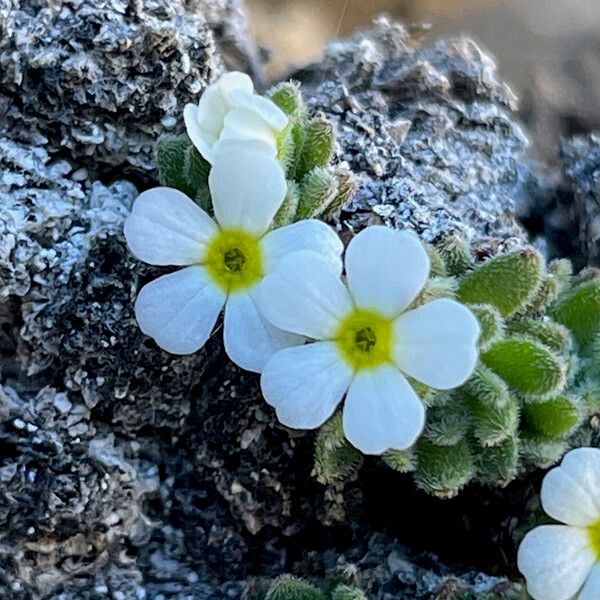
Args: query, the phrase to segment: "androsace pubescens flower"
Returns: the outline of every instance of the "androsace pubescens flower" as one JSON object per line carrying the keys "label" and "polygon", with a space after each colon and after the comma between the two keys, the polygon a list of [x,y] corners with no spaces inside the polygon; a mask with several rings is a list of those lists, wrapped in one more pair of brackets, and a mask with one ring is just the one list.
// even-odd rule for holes
{"label": "androsace pubescens flower", "polygon": [[451,299],[440,299],[410,310],[410,306],[427,281],[430,267],[427,254],[416,236],[375,225],[359,233],[347,247],[345,261],[347,284],[343,283],[336,268],[314,252],[304,251],[288,255],[265,279],[259,291],[259,304],[265,316],[278,328],[316,340],[312,343],[278,351],[265,365],[261,380],[264,397],[276,410],[281,422],[292,428],[309,429],[317,427],[329,418],[344,396],[343,425],[346,438],[365,454],[378,454],[390,448],[405,449],[414,443],[423,430],[426,409],[406,376],[438,389],[449,389],[460,385],[471,375],[477,360],[478,321],[466,307]]}
{"label": "androsace pubescens flower", "polygon": [[176,265],[184,268],[158,278],[142,288],[136,301],[135,312],[141,329],[167,351],[177,354],[193,353],[205,344],[221,311],[225,306],[224,327],[225,350],[234,362],[249,371],[260,371],[266,360],[277,350],[302,342],[298,335],[280,330],[264,319],[257,307],[255,297],[263,278],[276,268],[287,253],[308,248],[320,254],[323,259],[341,270],[341,254],[343,247],[336,233],[321,221],[307,219],[269,232],[272,220],[286,194],[285,176],[278,161],[250,143],[223,142],[215,156],[215,161],[209,175],[209,185],[215,216],[214,220],[182,192],[169,188],[154,188],[142,193],[136,200],[125,225],[125,235],[130,249],[137,258],[153,265]]}
{"label": "androsace pubescens flower", "polygon": [[207,87],[197,104],[187,104],[184,109],[184,120],[188,136],[202,156],[210,163],[214,163],[216,146],[220,140],[261,140],[264,144],[264,149],[273,156],[277,155],[282,133],[288,124],[288,119],[284,112],[269,99],[254,93],[254,87],[250,78],[245,73],[231,72],[224,75],[215,83]]}
{"label": "androsace pubescens flower", "polygon": [[529,532],[521,543],[518,554],[518,567],[525,577],[529,594],[536,600],[598,600],[600,596],[600,450],[595,448],[578,448],[566,454],[560,466],[549,471],[543,481],[541,492],[542,507],[548,515],[563,524],[542,525]]}

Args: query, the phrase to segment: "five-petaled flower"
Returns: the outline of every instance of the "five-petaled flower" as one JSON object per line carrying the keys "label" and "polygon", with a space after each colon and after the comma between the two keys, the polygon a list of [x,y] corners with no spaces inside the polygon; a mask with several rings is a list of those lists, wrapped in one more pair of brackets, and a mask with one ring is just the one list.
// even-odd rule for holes
{"label": "five-petaled flower", "polygon": [[315,429],[329,418],[344,395],[343,424],[345,435],[352,444],[366,454],[378,454],[390,448],[405,449],[414,443],[423,430],[426,410],[406,376],[438,389],[448,389],[461,385],[471,374],[478,358],[477,343],[480,329],[476,318],[466,307],[450,299],[436,300],[413,309],[408,309],[427,281],[430,266],[427,254],[415,235],[374,225],[359,233],[348,245],[345,258],[347,285],[343,283],[336,268],[314,252],[306,251],[290,254],[265,279],[259,291],[259,305],[266,317],[277,327],[317,341],[279,351],[265,365],[261,380],[264,398],[276,409],[279,420],[290,428]]}
{"label": "five-petaled flower", "polygon": [[578,448],[565,455],[561,465],[548,472],[543,481],[541,492],[542,507],[548,515],[563,524],[542,525],[529,532],[522,541],[518,554],[518,567],[525,577],[529,594],[536,600],[598,600],[600,596],[600,450],[595,448]]}
{"label": "five-petaled flower", "polygon": [[264,149],[273,156],[277,155],[281,137],[288,124],[288,119],[284,112],[270,100],[254,93],[253,83],[247,75],[239,72],[231,72],[224,75],[215,83],[207,87],[197,104],[187,104],[184,109],[184,120],[188,136],[201,155],[210,163],[214,163],[216,144],[221,140],[236,140],[240,141],[257,140],[264,142]]}
{"label": "five-petaled flower", "polygon": [[326,224],[317,220],[305,220],[271,231],[269,227],[286,194],[286,182],[282,168],[276,159],[257,149],[253,143],[221,142],[209,177],[209,185],[215,216],[214,220],[182,192],[169,188],[154,188],[142,193],[136,200],[125,225],[125,235],[130,249],[137,258],[154,265],[177,265],[185,268],[160,277],[141,288],[134,308],[140,328],[164,349],[175,354],[193,353],[205,344],[221,311],[225,305],[224,330],[225,350],[234,362],[249,371],[260,371],[268,358],[276,351],[303,341],[298,335],[279,330],[264,319],[255,302],[255,296],[263,278],[276,268],[287,253],[309,248],[340,269],[343,246],[337,234]]}

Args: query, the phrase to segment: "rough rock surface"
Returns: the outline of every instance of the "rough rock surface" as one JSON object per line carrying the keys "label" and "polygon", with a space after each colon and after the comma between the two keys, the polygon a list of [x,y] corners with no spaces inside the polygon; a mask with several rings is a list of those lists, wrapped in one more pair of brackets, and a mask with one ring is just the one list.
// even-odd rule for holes
{"label": "rough rock surface", "polygon": [[[141,334],[133,318],[132,303],[141,285],[161,272],[134,261],[125,247],[121,226],[136,194],[134,183],[145,183],[153,170],[152,148],[159,134],[175,125],[182,106],[222,69],[224,58],[237,53],[240,64],[254,65],[254,51],[243,35],[243,20],[219,22],[238,10],[237,4],[154,0],[92,2],[88,0],[0,0],[0,303],[2,386],[0,405],[0,596],[13,599],[237,599],[254,578],[292,570],[302,575],[324,576],[340,559],[352,564],[373,598],[436,598],[436,586],[452,572],[422,550],[436,550],[463,575],[462,559],[476,570],[509,563],[514,544],[493,534],[507,518],[494,495],[479,489],[473,505],[430,500],[412,489],[410,480],[385,470],[373,459],[343,496],[335,487],[323,487],[311,476],[312,436],[289,432],[278,425],[270,408],[260,399],[257,376],[243,373],[226,361],[217,332],[202,351],[186,358],[167,355]],[[323,63],[300,72],[312,110],[324,110],[339,126],[338,158],[347,161],[360,179],[360,190],[341,215],[340,226],[346,233],[376,219],[413,228],[429,241],[453,230],[465,235],[485,254],[526,240],[513,215],[513,198],[522,193],[526,178],[518,164],[526,140],[510,115],[514,98],[495,78],[493,64],[471,41],[455,40],[419,47],[403,27],[381,20],[373,31],[331,46]],[[435,517],[405,539],[419,548],[410,552],[393,540],[371,535],[386,528],[402,538],[406,514],[422,504]],[[439,536],[440,525],[474,542],[469,554],[457,557],[454,543],[426,547]],[[491,507],[484,521],[463,518],[481,504]]]}
{"label": "rough rock surface", "polygon": [[412,228],[428,241],[435,241],[442,234],[455,232],[476,245],[486,245],[490,240],[494,245],[517,246],[525,240],[524,232],[514,219],[514,199],[522,194],[526,174],[519,159],[528,142],[512,114],[517,101],[508,87],[496,78],[494,63],[473,41],[461,38],[440,41],[431,46],[414,41],[416,33],[380,17],[373,29],[329,46],[323,61],[292,75],[302,81],[309,92],[311,107],[324,112],[338,124],[340,153],[360,179],[361,187],[353,202],[345,207],[344,222],[350,229],[358,229],[377,217],[394,226]]}

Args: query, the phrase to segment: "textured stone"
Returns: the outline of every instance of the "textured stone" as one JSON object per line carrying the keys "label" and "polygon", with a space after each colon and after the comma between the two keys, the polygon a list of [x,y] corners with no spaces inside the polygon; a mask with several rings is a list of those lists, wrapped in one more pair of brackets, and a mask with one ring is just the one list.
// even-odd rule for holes
{"label": "textured stone", "polygon": [[[499,494],[478,490],[460,505],[423,498],[410,481],[371,461],[346,491],[320,485],[312,475],[312,435],[285,430],[260,396],[257,376],[241,372],[225,358],[218,329],[203,350],[189,357],[170,356],[138,330],[132,305],[140,286],[166,270],[148,267],[131,258],[121,230],[139,185],[151,183],[155,138],[177,125],[182,106],[227,64],[240,63],[258,75],[259,66],[236,2],[142,0],[131,5],[119,2],[0,0],[0,228],[0,344],[3,392],[0,396],[0,515],[7,524],[0,533],[0,595],[8,598],[217,600],[238,597],[255,576],[273,577],[287,570],[323,578],[340,561],[358,565],[359,575],[373,598],[429,598],[452,572],[473,584],[476,569],[507,569],[502,555],[515,558],[512,537],[498,538],[508,516]],[[373,30],[330,45],[323,63],[299,72],[311,110],[324,112],[338,126],[337,162],[346,161],[361,181],[357,195],[345,206],[338,223],[345,236],[375,220],[415,230],[427,241],[455,231],[473,242],[481,255],[524,244],[527,237],[514,218],[513,199],[523,193],[530,176],[519,160],[526,140],[510,114],[515,101],[507,88],[496,80],[492,63],[471,41],[455,40],[420,46],[405,28],[381,19]],[[445,560],[470,564],[448,570],[437,559],[372,535],[388,527],[403,535],[408,526],[424,528],[406,543],[432,544]],[[442,525],[464,536],[466,552],[458,556],[438,535]],[[400,498],[408,512],[424,509],[425,523],[406,523],[396,508]]]}

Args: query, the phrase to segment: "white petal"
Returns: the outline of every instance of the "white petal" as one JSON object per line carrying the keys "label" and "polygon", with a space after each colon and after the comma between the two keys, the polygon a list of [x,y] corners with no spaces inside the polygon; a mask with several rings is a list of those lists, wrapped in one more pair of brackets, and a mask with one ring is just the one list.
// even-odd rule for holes
{"label": "white petal", "polygon": [[261,386],[264,398],[276,410],[279,421],[288,427],[300,429],[312,429],[319,426],[329,418],[342,398],[352,379],[352,372],[332,342],[315,342],[307,345],[284,349],[274,355],[265,365],[261,379]]}
{"label": "white petal", "polygon": [[391,448],[401,450],[412,446],[423,431],[425,420],[425,407],[403,375],[393,365],[384,365],[376,369],[368,369],[357,372],[348,392],[343,411],[343,424],[346,438],[363,453],[378,455]]}
{"label": "white petal", "polygon": [[351,299],[339,276],[339,271],[333,264],[323,257],[311,251],[300,251],[286,255],[277,261],[276,269],[265,276],[258,288],[257,299],[261,310],[265,317],[278,328],[316,339],[331,339],[339,326],[341,319],[345,318],[352,309]]}
{"label": "white petal", "polygon": [[218,138],[223,127],[224,120],[231,107],[215,83],[205,90],[200,99],[196,113],[196,120],[201,129],[215,138]]}
{"label": "white petal", "polygon": [[223,140],[228,140],[249,141],[258,140],[264,143],[265,147],[269,149],[269,155],[273,157],[277,156],[277,141],[275,132],[259,115],[254,112],[244,108],[233,108],[227,115],[224,121],[223,129],[220,138]]}
{"label": "white petal", "polygon": [[219,78],[219,80],[213,85],[217,86],[223,97],[229,101],[231,101],[231,94],[237,90],[241,90],[247,93],[252,93],[254,89],[253,83],[250,77],[246,74],[241,72],[234,71],[225,74]]}
{"label": "white petal", "polygon": [[197,262],[202,258],[207,244],[218,229],[216,224],[202,209],[183,193],[175,189],[163,187],[158,187],[143,192],[135,201],[131,213],[126,220],[124,228],[125,237],[132,253],[139,259],[153,265],[189,265]]}
{"label": "white petal", "polygon": [[309,219],[300,221],[271,231],[262,238],[262,247],[267,263],[265,271],[269,272],[275,268],[277,260],[290,253],[302,250],[312,250],[333,264],[341,275],[342,263],[343,244],[335,230],[320,220]]}
{"label": "white petal", "polygon": [[230,96],[236,107],[244,108],[252,111],[261,117],[270,127],[276,131],[280,131],[285,128],[288,123],[288,118],[284,112],[273,102],[269,99],[249,92],[245,90],[236,90],[231,92]]}
{"label": "white petal", "polygon": [[283,169],[276,159],[256,150],[253,145],[247,146],[241,143],[238,147],[225,146],[217,152],[215,161],[209,175],[209,185],[216,219],[223,228],[239,228],[258,235],[263,234],[268,228],[274,216],[284,199],[287,191],[287,186]]}
{"label": "white petal", "polygon": [[230,295],[226,303],[224,325],[224,341],[227,354],[234,363],[246,370],[260,373],[268,359],[281,349],[303,344],[305,338],[288,332],[284,332],[271,325],[261,314],[249,292]]}
{"label": "white petal", "polygon": [[203,266],[191,266],[167,275],[162,276],[143,287],[138,296],[135,307],[136,318],[142,331],[153,338],[160,347],[173,354],[191,354],[203,346],[210,335],[226,298],[225,294],[211,282]]}
{"label": "white petal", "polygon": [[562,464],[548,472],[543,481],[541,493],[542,506],[547,514],[557,520],[572,525],[583,526],[590,525],[600,520],[600,450],[593,448],[579,448],[569,452],[564,458]]}
{"label": "white petal", "polygon": [[520,545],[517,558],[517,566],[526,579],[528,592],[536,600],[570,600],[579,591],[589,574],[595,559],[594,553],[590,548],[586,530],[560,525],[544,525],[534,529],[527,534]]}
{"label": "white petal", "polygon": [[465,382],[471,374],[477,362],[478,354],[476,343],[480,332],[478,321],[466,307],[453,300],[447,299],[439,299],[402,314],[394,322],[394,361],[401,371],[428,385],[437,389],[450,389],[458,386]]}
{"label": "white petal", "polygon": [[349,289],[358,306],[377,310],[389,317],[395,317],[411,303],[423,287],[429,275],[429,258],[421,243],[415,235],[406,231],[396,231],[383,226],[371,226],[359,233],[347,246],[345,262]]}
{"label": "white petal", "polygon": [[594,566],[577,600],[596,600],[600,599],[600,562],[597,562]]}
{"label": "white petal", "polygon": [[193,144],[200,153],[209,163],[213,163],[213,146],[217,140],[220,133],[220,128],[216,134],[208,131],[201,126],[199,119],[199,107],[192,104],[187,104],[184,108],[183,115],[187,134]]}

